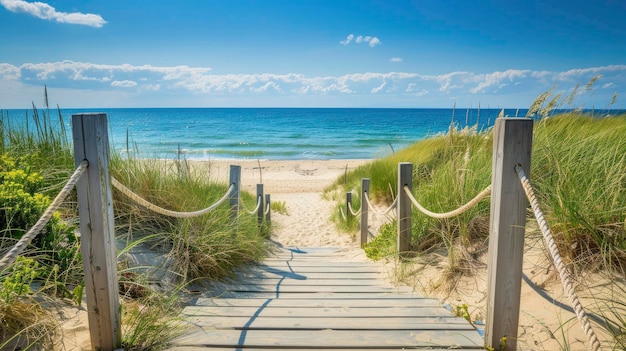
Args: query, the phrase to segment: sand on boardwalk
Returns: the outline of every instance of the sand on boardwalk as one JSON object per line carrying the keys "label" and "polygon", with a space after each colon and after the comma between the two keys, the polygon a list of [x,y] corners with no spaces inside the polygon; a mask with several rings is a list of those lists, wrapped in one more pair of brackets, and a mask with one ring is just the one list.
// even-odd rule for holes
{"label": "sand on boardwalk", "polygon": [[[368,162],[368,160],[283,160],[277,161],[259,160],[221,160],[191,162],[196,169],[205,168],[210,179],[228,183],[230,165],[241,165],[241,181],[243,190],[256,193],[256,184],[262,181],[265,193],[271,195],[271,200],[285,202],[288,215],[273,213],[274,235],[272,239],[286,246],[314,247],[325,246],[342,248],[347,256],[357,260],[366,259],[354,235],[339,232],[329,220],[334,204],[323,199],[322,191],[346,172]],[[568,342],[570,350],[587,350],[587,341],[573,314],[555,306],[535,292],[527,283],[523,282],[518,350],[559,350]],[[474,319],[484,313],[486,290],[486,269],[480,268],[474,276],[459,279],[455,293],[438,294],[432,286],[439,284],[442,271],[446,263],[443,257],[439,262],[427,264],[426,269],[398,265],[393,259],[386,262],[387,272],[416,272],[411,278],[402,282],[404,291],[407,287],[456,306],[467,303]],[[527,251],[525,258],[525,272],[532,281],[557,300],[567,304],[567,299],[564,295],[551,265],[543,256],[540,244],[534,243],[538,249]],[[83,307],[82,312],[71,309],[65,312],[68,318],[62,323],[65,333],[65,350],[89,350],[89,334]],[[559,326],[566,322],[567,341],[562,340]]]}

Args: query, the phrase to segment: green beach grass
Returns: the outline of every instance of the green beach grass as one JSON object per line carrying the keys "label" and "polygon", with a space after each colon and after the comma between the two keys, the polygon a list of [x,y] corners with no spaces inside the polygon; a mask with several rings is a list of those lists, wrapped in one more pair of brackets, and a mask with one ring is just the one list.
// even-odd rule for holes
{"label": "green beach grass", "polygon": [[[606,333],[613,336],[612,345],[613,349],[623,349],[626,345],[626,324],[623,316],[626,311],[625,277],[626,271],[626,139],[626,115],[614,116],[595,116],[579,111],[551,114],[559,97],[542,96],[543,100],[536,105],[536,111],[544,116],[535,121],[531,171],[530,178],[562,255],[569,269],[579,278],[589,273],[601,276],[610,283],[602,287],[585,286],[594,303],[588,308],[608,322],[603,328]],[[413,192],[418,201],[433,212],[448,212],[467,202],[490,184],[493,135],[491,130],[480,131],[451,127],[448,133],[420,141],[385,158],[375,160],[350,172],[325,190],[326,198],[335,198],[337,208],[345,207],[345,192],[352,192],[358,210],[361,178],[370,178],[370,198],[381,207],[388,207],[396,196],[398,162],[413,162]],[[426,257],[430,254],[442,255],[447,258],[442,281],[452,282],[463,276],[470,276],[485,264],[481,260],[487,252],[489,227],[489,200],[485,199],[462,215],[449,219],[432,219],[415,210],[412,215],[412,246],[419,256]],[[397,257],[396,246],[397,222],[393,220],[381,226],[377,236],[363,248],[371,259]],[[333,216],[339,228],[354,232],[358,227],[358,217],[348,224],[342,216]],[[529,217],[527,235],[537,237],[535,219]],[[446,288],[453,288],[455,284],[442,284]],[[578,284],[585,285],[585,280],[579,280]]]}
{"label": "green beach grass", "polygon": [[[128,350],[155,350],[166,349],[170,340],[180,332],[179,303],[189,283],[207,279],[220,279],[231,275],[237,266],[262,259],[266,254],[269,228],[258,228],[255,216],[241,216],[234,220],[226,204],[200,217],[184,219],[169,218],[150,212],[114,190],[114,213],[119,254],[118,271],[122,304],[122,330],[123,346]],[[0,273],[0,349],[11,348],[49,350],[59,346],[60,329],[51,312],[42,306],[42,301],[57,306],[80,303],[83,297],[82,266],[78,238],[73,234],[78,222],[75,191],[46,228],[46,232],[36,238],[21,258]],[[70,142],[65,138],[64,122],[60,110],[50,112],[47,106],[41,111],[33,106],[32,112],[25,111],[26,116],[11,116],[3,110],[0,120],[0,195],[3,205],[0,209],[1,251],[5,252],[34,224],[74,170],[74,163]],[[228,186],[205,179],[207,173],[194,172],[183,159],[168,161],[144,159],[136,152],[125,158],[111,154],[110,174],[140,196],[160,207],[176,211],[194,211],[211,205],[226,193]],[[147,248],[165,259],[166,265],[158,268],[174,278],[159,289],[154,288],[155,277],[146,274],[146,267],[134,267],[127,259],[137,247]],[[248,203],[254,202],[254,195],[243,193],[241,198]],[[27,119],[19,128],[10,121],[15,118]]]}

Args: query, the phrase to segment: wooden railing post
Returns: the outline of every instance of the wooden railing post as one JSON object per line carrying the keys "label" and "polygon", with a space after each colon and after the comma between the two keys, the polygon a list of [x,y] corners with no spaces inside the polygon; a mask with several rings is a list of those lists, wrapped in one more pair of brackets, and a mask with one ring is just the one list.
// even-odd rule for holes
{"label": "wooden railing post", "polygon": [[267,210],[267,212],[265,216],[266,220],[266,222],[269,226],[271,223],[271,199],[270,194],[266,194],[265,197],[265,207]]}
{"label": "wooden railing post", "polygon": [[109,173],[109,145],[106,113],[76,114],[72,116],[72,124],[75,164],[80,165],[84,160],[88,160],[88,168],[77,184],[77,191],[79,212],[81,252],[83,263],[88,319],[92,349],[100,351],[111,351],[121,346],[121,331],[120,308],[116,262],[116,253],[113,212]]}
{"label": "wooden railing post", "polygon": [[346,195],[346,209],[345,207],[346,215],[346,221],[349,226],[353,217],[351,209],[352,207],[352,194],[351,192],[347,192]]}
{"label": "wooden railing post", "polygon": [[491,210],[489,245],[487,309],[485,337],[485,344],[490,347],[498,348],[503,337],[506,337],[506,351],[516,351],[518,330],[525,228],[527,200],[519,179],[514,168],[519,163],[526,174],[530,174],[530,166],[532,142],[533,120],[525,118],[498,118],[495,123],[494,134],[492,174]]}
{"label": "wooden railing post", "polygon": [[263,184],[257,184],[257,197],[256,195],[257,201],[261,201],[257,211],[258,223],[259,226],[263,226],[265,208],[264,205],[264,201]]}
{"label": "wooden railing post", "polygon": [[397,245],[398,253],[401,258],[411,255],[411,217],[412,205],[410,200],[404,189],[405,185],[412,191],[412,163],[408,162],[403,162],[398,164],[398,207],[397,212],[398,232]]}
{"label": "wooden railing post", "polygon": [[361,213],[360,226],[361,248],[368,242],[369,229],[368,231],[368,205],[367,201],[365,197],[369,196],[370,178],[361,178]]}
{"label": "wooden railing post", "polygon": [[239,214],[239,202],[240,194],[241,172],[241,166],[237,165],[230,165],[230,171],[229,186],[232,185],[234,186],[234,190],[229,197],[229,202],[231,210],[231,214],[233,218],[237,218]]}

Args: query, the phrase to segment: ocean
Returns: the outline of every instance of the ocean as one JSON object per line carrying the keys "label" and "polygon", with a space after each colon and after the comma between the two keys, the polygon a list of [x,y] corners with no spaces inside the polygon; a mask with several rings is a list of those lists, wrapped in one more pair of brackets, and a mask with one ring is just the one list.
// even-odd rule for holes
{"label": "ocean", "polygon": [[[114,109],[61,109],[68,131],[72,113],[103,112],[108,115],[110,144],[123,156],[130,150],[138,150],[137,157],[173,159],[179,155],[192,160],[233,159],[366,159],[382,157],[424,138],[446,132],[453,121],[457,127],[477,126],[480,131],[492,126],[501,109],[416,109],[304,108],[118,108]],[[22,110],[8,110],[12,123],[24,118],[28,111]],[[527,110],[505,109],[505,116],[524,116]],[[57,119],[56,110],[51,110],[52,121]]]}

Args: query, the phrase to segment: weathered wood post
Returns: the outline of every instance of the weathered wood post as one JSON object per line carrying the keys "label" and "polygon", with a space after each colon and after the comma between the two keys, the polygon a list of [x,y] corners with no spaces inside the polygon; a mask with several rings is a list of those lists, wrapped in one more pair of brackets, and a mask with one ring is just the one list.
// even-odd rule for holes
{"label": "weathered wood post", "polygon": [[397,245],[398,253],[401,258],[409,256],[411,252],[411,217],[412,205],[410,200],[404,189],[405,185],[411,192],[412,188],[412,163],[408,162],[403,162],[398,164],[398,207],[397,211],[398,231]]}
{"label": "weathered wood post", "polygon": [[351,192],[347,192],[346,195],[346,209],[345,207],[346,215],[346,222],[349,226],[353,217],[351,209],[352,207],[352,194]]}
{"label": "weathered wood post", "polygon": [[89,163],[88,168],[77,184],[78,205],[79,209],[81,253],[83,262],[88,318],[92,349],[99,351],[111,351],[121,346],[121,329],[120,308],[116,262],[116,253],[113,212],[109,173],[109,145],[106,113],[94,113],[92,114],[76,114],[72,116],[72,125],[75,162],[77,166],[85,160]]}
{"label": "weathered wood post", "polygon": [[530,175],[530,168],[533,126],[533,120],[525,118],[498,118],[495,123],[494,134],[492,174],[491,209],[489,245],[487,308],[485,339],[486,345],[497,349],[503,337],[506,337],[506,350],[516,350],[518,330],[524,244],[524,240],[527,200],[519,179],[514,168],[519,163],[526,174]]}
{"label": "weathered wood post", "polygon": [[267,210],[265,215],[266,221],[266,222],[269,226],[271,223],[271,199],[270,194],[266,194],[265,197],[265,206]]}
{"label": "weathered wood post", "polygon": [[257,199],[260,203],[257,211],[258,223],[259,227],[263,225],[265,208],[264,205],[264,201],[263,184],[257,184],[256,191],[257,189]]}
{"label": "weathered wood post", "polygon": [[368,237],[369,233],[368,228],[368,203],[365,196],[369,196],[370,180],[369,178],[361,178],[361,213],[360,226],[361,248],[368,242]]}
{"label": "weathered wood post", "polygon": [[240,184],[241,182],[241,166],[237,165],[230,165],[229,186],[234,185],[234,189],[231,193],[229,197],[229,203],[231,210],[231,216],[235,219],[238,217],[239,213]]}

